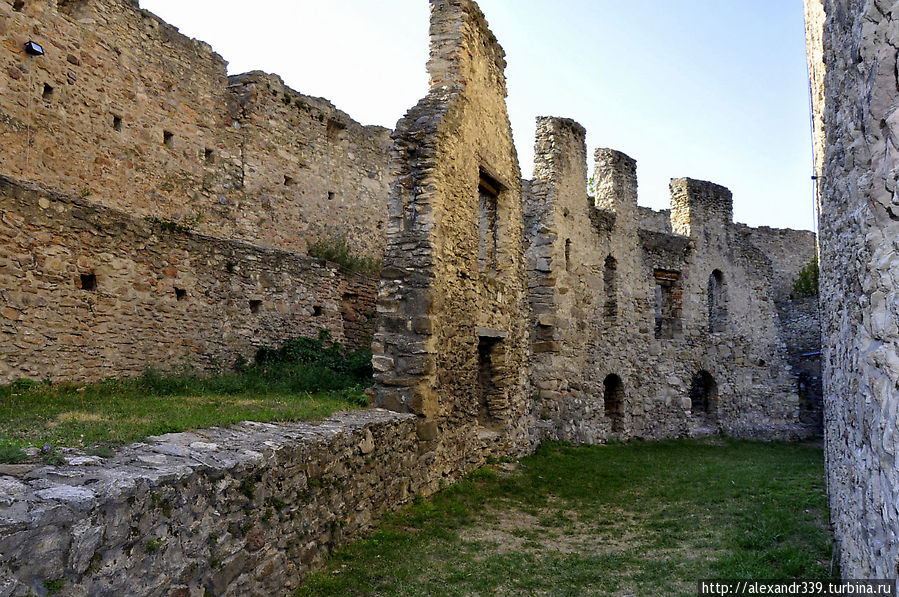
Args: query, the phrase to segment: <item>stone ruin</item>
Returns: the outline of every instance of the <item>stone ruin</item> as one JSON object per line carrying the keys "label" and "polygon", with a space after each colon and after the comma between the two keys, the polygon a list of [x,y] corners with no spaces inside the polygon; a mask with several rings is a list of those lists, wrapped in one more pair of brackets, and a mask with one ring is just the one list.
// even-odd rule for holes
{"label": "stone ruin", "polygon": [[689,179],[673,179],[671,212],[663,215],[637,206],[636,161],[618,151],[596,150],[595,196],[588,196],[585,131],[577,122],[556,118],[538,118],[534,178],[521,181],[505,104],[504,54],[473,1],[432,3],[430,93],[397,124],[390,168],[399,175],[390,192],[386,251],[378,302],[379,317],[373,345],[377,405],[419,415],[423,429],[478,429],[484,435],[497,432],[520,450],[551,439],[593,443],[610,438],[657,438],[722,432],[741,437],[798,438],[814,434],[821,408],[812,391],[799,395],[799,372],[810,367],[798,356],[818,350],[816,303],[790,300],[790,284],[797,271],[815,256],[813,233],[750,228],[732,222],[732,196],[723,186]]}
{"label": "stone ruin", "polygon": [[[791,298],[792,279],[816,254],[812,232],[755,228],[732,222],[732,194],[721,185],[685,178],[671,180],[671,210],[656,212],[637,205],[636,161],[618,151],[598,148],[589,189],[585,130],[573,120],[545,116],[537,121],[535,170],[530,180],[521,177],[506,108],[505,54],[472,0],[431,0],[430,91],[393,130],[361,126],[325,100],[301,95],[264,72],[227,77],[224,61],[205,44],[186,38],[130,0],[0,0],[0,237],[0,381],[31,377],[86,380],[188,361],[210,370],[291,336],[328,328],[337,340],[363,345],[373,322],[374,410],[337,417],[323,425],[256,425],[151,438],[104,462],[89,459],[0,475],[0,595],[24,595],[58,572],[74,594],[111,594],[139,587],[147,595],[253,594],[291,587],[335,548],[414,495],[427,495],[492,457],[524,455],[546,440],[600,443],[612,438],[663,438],[720,433],[758,439],[798,439],[821,432],[818,302]],[[357,251],[385,256],[379,281],[302,254],[309,243],[338,233]],[[44,57],[27,56],[23,44],[32,39],[47,46]],[[253,513],[281,503],[276,525]],[[148,535],[165,547],[156,555],[138,549]]]}

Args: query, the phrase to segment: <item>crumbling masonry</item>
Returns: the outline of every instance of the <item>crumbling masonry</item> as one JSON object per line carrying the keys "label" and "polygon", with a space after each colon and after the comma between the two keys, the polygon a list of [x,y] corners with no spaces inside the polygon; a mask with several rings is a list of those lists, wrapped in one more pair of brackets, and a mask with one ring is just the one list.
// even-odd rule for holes
{"label": "crumbling masonry", "polygon": [[595,442],[611,437],[655,438],[721,432],[743,437],[796,438],[813,434],[820,411],[811,391],[799,392],[801,370],[814,379],[815,367],[800,361],[818,348],[816,303],[790,301],[788,288],[797,271],[814,257],[814,235],[805,232],[753,229],[733,223],[730,191],[713,183],[684,179],[673,180],[671,214],[658,214],[637,206],[636,162],[618,151],[596,150],[595,197],[588,197],[585,131],[574,121],[552,118],[538,119],[534,179],[520,182],[505,105],[504,55],[473,2],[438,2],[433,5],[430,94],[398,124],[390,169],[399,174],[390,195],[387,246],[379,299],[378,330],[373,344],[377,405],[419,415],[423,427],[480,429],[484,433],[499,432],[519,450],[548,439]]}
{"label": "crumbling masonry", "polygon": [[[790,298],[791,280],[816,252],[812,232],[750,228],[732,221],[732,193],[717,184],[684,178],[671,181],[672,209],[660,213],[637,206],[636,161],[615,150],[598,149],[589,195],[585,130],[571,119],[538,118],[534,177],[521,177],[505,103],[505,54],[472,0],[431,0],[430,92],[390,131],[357,124],[325,100],[303,96],[264,72],[227,77],[224,61],[202,42],[187,39],[130,0],[0,0],[0,297],[0,382],[26,377],[68,380],[140,373],[147,365],[220,368],[262,346],[327,327],[337,340],[363,344],[371,332],[377,409],[337,417],[322,425],[247,425],[151,438],[109,459],[71,457],[63,467],[27,467],[0,473],[0,595],[42,594],[51,575],[60,574],[70,594],[237,595],[289,590],[333,548],[368,528],[381,514],[415,495],[426,495],[494,457],[527,454],[543,441],[603,442],[611,438],[658,438],[717,433],[764,439],[808,437],[820,428],[817,302]],[[337,233],[358,252],[385,256],[380,282],[303,254],[309,244]],[[138,548],[149,536],[163,547],[154,555]],[[274,523],[260,514],[273,503],[281,504]],[[26,52],[28,40],[45,46],[43,57]]]}

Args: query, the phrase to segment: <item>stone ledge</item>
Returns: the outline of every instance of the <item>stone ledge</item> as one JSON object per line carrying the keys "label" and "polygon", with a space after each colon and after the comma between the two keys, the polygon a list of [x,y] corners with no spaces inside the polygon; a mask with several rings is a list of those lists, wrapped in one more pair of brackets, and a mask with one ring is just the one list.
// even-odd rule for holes
{"label": "stone ledge", "polygon": [[[45,581],[63,581],[66,595],[105,595],[129,593],[139,586],[144,595],[168,595],[171,590],[187,586],[187,595],[236,595],[290,591],[306,573],[319,566],[331,549],[360,534],[389,509],[395,508],[416,493],[428,493],[440,473],[431,471],[419,456],[415,416],[376,409],[340,413],[317,424],[305,422],[278,424],[244,422],[232,427],[160,435],[128,446],[110,458],[70,457],[63,466],[38,466],[17,476],[0,476],[0,596],[43,595]],[[446,463],[445,471],[462,472],[469,464],[460,460]]]}

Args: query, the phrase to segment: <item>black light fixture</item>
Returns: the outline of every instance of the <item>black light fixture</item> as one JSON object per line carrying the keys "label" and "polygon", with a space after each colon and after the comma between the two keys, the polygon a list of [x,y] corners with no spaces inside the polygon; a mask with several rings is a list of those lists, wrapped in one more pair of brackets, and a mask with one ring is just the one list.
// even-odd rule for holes
{"label": "black light fixture", "polygon": [[42,56],[45,54],[44,50],[42,46],[33,41],[29,41],[24,44],[24,46],[26,53],[32,56]]}

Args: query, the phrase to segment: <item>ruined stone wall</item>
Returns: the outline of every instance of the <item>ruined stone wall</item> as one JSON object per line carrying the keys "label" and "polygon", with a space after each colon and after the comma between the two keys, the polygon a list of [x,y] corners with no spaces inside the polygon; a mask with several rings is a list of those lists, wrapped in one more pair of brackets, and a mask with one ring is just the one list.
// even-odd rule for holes
{"label": "ruined stone wall", "polygon": [[379,256],[384,247],[387,196],[389,181],[387,162],[391,130],[375,126],[362,126],[326,100],[302,95],[285,86],[279,77],[258,72],[229,77],[229,91],[237,98],[244,156],[243,183],[247,202],[255,206],[238,228],[240,236],[254,235],[268,244],[302,250],[304,241],[333,237],[348,239],[355,250],[361,253]]}
{"label": "ruined stone wall", "polygon": [[770,261],[773,269],[775,296],[775,300],[780,301],[789,297],[792,291],[792,285],[800,270],[817,257],[817,244],[815,232],[803,230],[777,229],[763,226],[755,228],[740,224],[736,224],[736,232],[752,245],[763,252]]}
{"label": "ruined stone wall", "polygon": [[423,441],[417,437],[415,417],[376,409],[340,414],[319,424],[299,423],[277,425],[248,422],[229,428],[164,435],[127,447],[110,459],[69,454],[63,467],[25,465],[6,467],[0,483],[0,594],[15,597],[47,594],[44,581],[61,581],[63,595],[221,596],[286,595],[296,588],[305,574],[319,568],[329,553],[370,528],[382,515],[416,496],[426,496],[485,462],[496,448],[479,441],[460,446]]}
{"label": "ruined stone wall", "polygon": [[[538,119],[534,177],[525,196],[530,305],[532,309],[534,378],[538,396],[539,426],[544,438],[594,442],[610,437],[656,438],[717,431],[748,437],[801,437],[812,431],[801,422],[800,402],[775,305],[775,276],[770,260],[740,233],[746,228],[732,224],[730,192],[718,185],[683,178],[672,182],[671,228],[681,234],[667,233],[657,217],[637,207],[636,162],[619,152],[601,149],[596,152],[594,203],[586,200],[584,129],[570,120],[543,117]],[[714,330],[710,329],[709,284],[715,274],[721,287],[715,317],[722,319]],[[703,371],[715,385],[706,398],[697,395],[696,379]],[[666,303],[661,322],[656,316],[659,301]],[[640,228],[647,221],[655,230]]]}
{"label": "ruined stone wall", "polygon": [[504,54],[475,3],[468,0],[437,0],[431,3],[431,56],[428,67],[432,84],[429,94],[398,123],[392,155],[392,170],[400,174],[391,193],[387,249],[380,293],[378,329],[373,343],[377,404],[421,415],[423,433],[458,427],[470,434],[502,434],[513,450],[529,432],[525,386],[526,326],[523,259],[520,173],[505,104]]}
{"label": "ruined stone wall", "polygon": [[3,304],[0,320],[0,383],[9,383],[20,377],[66,381],[138,374],[148,367],[173,368],[185,364],[213,370],[231,365],[239,355],[250,358],[258,346],[278,346],[285,338],[317,334],[320,328],[330,329],[335,339],[357,346],[365,342],[367,321],[374,298],[375,282],[363,276],[342,274],[333,264],[299,255],[201,235],[143,219],[0,177],[0,236],[6,240],[0,246],[0,294]]}
{"label": "ruined stone wall", "polygon": [[[379,255],[383,248],[384,209],[387,195],[386,154],[389,131],[380,127],[363,127],[322,99],[305,97],[285,87],[278,77],[255,73],[227,79],[224,60],[203,43],[185,37],[131,0],[70,0],[57,6],[57,0],[0,1],[0,146],[4,154],[0,174],[35,182],[130,213],[190,225],[205,233],[304,253],[308,242],[330,235],[345,237],[357,252]],[[27,56],[22,45],[31,39],[43,45],[45,56]]]}
{"label": "ruined stone wall", "polygon": [[671,225],[670,210],[654,210],[650,208],[639,206],[639,228],[656,232],[671,233],[672,231]]}
{"label": "ruined stone wall", "polygon": [[842,574],[851,578],[877,577],[894,578],[899,574],[899,469],[895,464],[899,407],[899,331],[897,327],[899,284],[896,280],[899,222],[896,198],[896,173],[899,169],[896,147],[899,136],[899,97],[896,38],[899,3],[886,0],[806,0],[806,8],[818,175],[826,455],[827,475],[831,517],[839,547]]}

